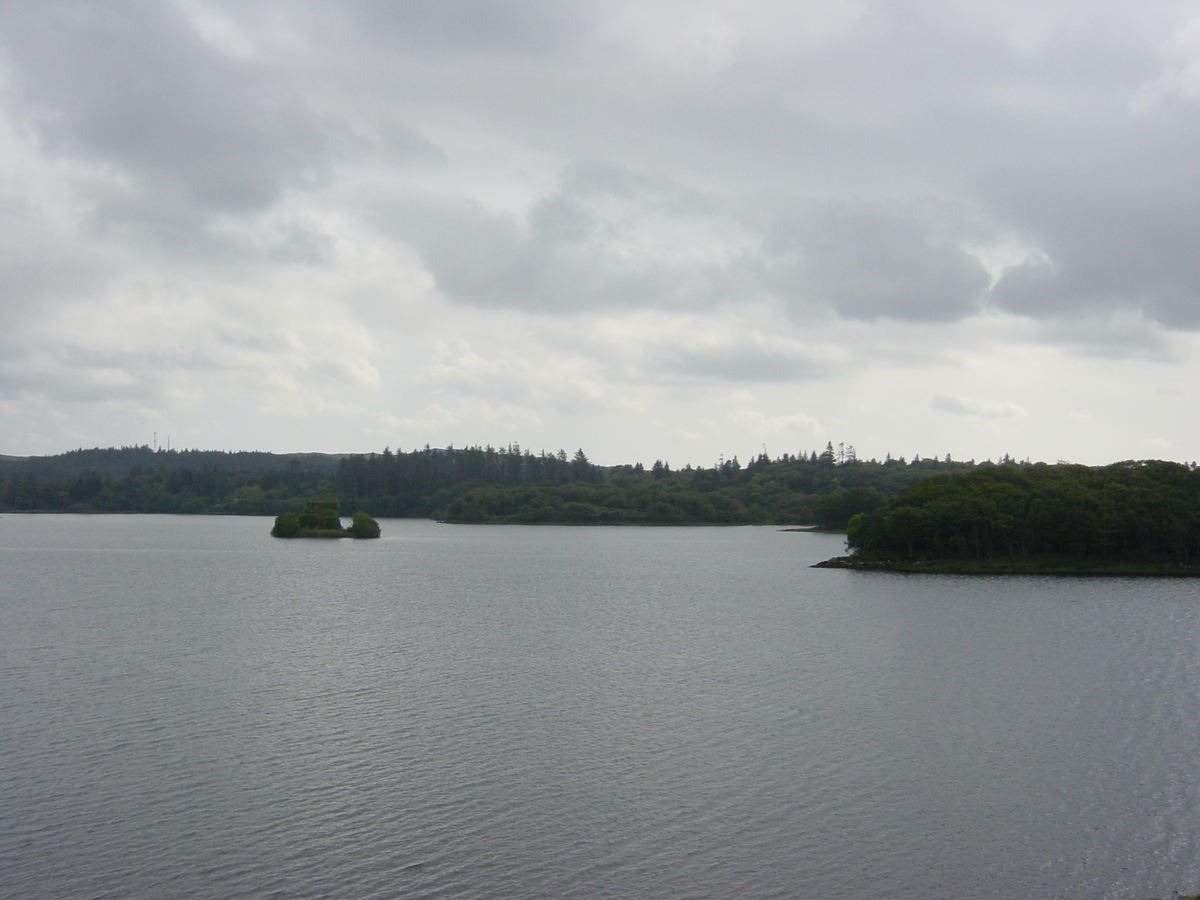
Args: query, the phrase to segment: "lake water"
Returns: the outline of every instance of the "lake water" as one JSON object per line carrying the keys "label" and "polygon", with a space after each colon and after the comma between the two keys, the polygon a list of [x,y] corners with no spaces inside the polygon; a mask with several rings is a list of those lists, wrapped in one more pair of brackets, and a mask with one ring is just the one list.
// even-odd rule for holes
{"label": "lake water", "polygon": [[16,898],[869,898],[1150,898],[1200,890],[1200,581],[1137,579],[967,578],[814,570],[807,566],[842,550],[841,538],[763,528],[519,528],[384,520],[380,541],[283,541],[269,538],[270,520],[259,518],[0,515],[0,896]]}

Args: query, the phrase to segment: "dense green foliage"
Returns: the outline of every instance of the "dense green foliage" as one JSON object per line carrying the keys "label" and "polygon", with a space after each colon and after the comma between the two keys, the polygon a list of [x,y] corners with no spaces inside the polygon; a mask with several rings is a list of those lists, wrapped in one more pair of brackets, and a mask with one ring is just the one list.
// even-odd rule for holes
{"label": "dense green foliage", "polygon": [[301,529],[316,530],[341,530],[340,515],[340,502],[336,499],[326,499],[322,500],[309,500],[306,504],[305,509],[301,511],[298,517]]}
{"label": "dense green foliage", "polygon": [[852,515],[881,507],[904,488],[938,472],[970,470],[975,464],[932,459],[864,461],[844,449],[768,458],[764,453],[743,467],[735,457],[710,468],[673,469],[663,461],[607,468],[594,465],[582,451],[534,454],[515,446],[432,449],[335,457],[314,455],[210,454],[194,451],[153,451],[146,447],[88,451],[32,459],[0,458],[0,509],[30,511],[192,513],[270,515],[302,511],[309,496],[338,496],[345,507],[396,517],[431,517],[456,522],[497,522],[695,524],[768,523],[811,524],[833,529],[845,528]]}
{"label": "dense green foliage", "polygon": [[1130,461],[1095,469],[1079,465],[981,466],[972,471],[935,475],[903,491],[887,508],[855,517],[849,524],[848,547],[861,558],[990,560],[1011,558],[1137,560],[1159,560],[1182,564],[1200,563],[1200,471],[1193,466],[1161,461]]}
{"label": "dense green foliage", "polygon": [[272,536],[288,538],[301,536],[301,527],[298,513],[290,512],[276,517],[274,525],[271,532]]}
{"label": "dense green foliage", "polygon": [[744,467],[734,458],[711,468],[686,467],[677,471],[658,460],[647,470],[641,463],[602,469],[590,463],[581,450],[570,460],[563,454],[534,456],[515,447],[506,449],[478,448],[346,457],[338,468],[338,490],[354,502],[392,516],[428,516],[459,523],[679,524],[741,524],[764,523],[813,524],[832,529],[844,529],[853,514],[879,508],[903,488],[934,472],[971,469],[973,464],[928,459],[907,463],[902,460],[864,461],[828,446],[823,454],[784,455],[774,461],[763,454]]}
{"label": "dense green foliage", "polygon": [[303,509],[305,497],[330,493],[339,458],[319,455],[230,454],[195,451],[153,451],[146,447],[76,451],[52,457],[0,457],[0,509],[22,511],[176,513],[271,515]]}
{"label": "dense green foliage", "polygon": [[284,513],[276,518],[270,535],[277,537],[336,537],[379,538],[381,531],[377,521],[365,512],[356,512],[352,518],[352,526],[343,529],[340,519],[340,502],[335,498],[327,499],[309,500],[301,513]]}
{"label": "dense green foliage", "polygon": [[455,500],[476,487],[485,486],[503,488],[537,485],[549,487],[571,484],[594,484],[605,480],[606,470],[592,464],[581,449],[570,459],[565,452],[533,454],[515,444],[507,448],[477,447],[458,449],[424,449],[406,453],[385,449],[382,454],[350,455],[340,460],[335,481],[337,492],[386,516],[445,518],[445,511]]}
{"label": "dense green foliage", "polygon": [[134,447],[81,449],[44,457],[17,457],[0,455],[0,479],[22,478],[53,479],[69,478],[86,471],[111,479],[122,478],[134,472],[158,471],[171,472],[241,473],[263,471],[305,471],[332,475],[343,455],[310,453],[276,454],[264,452],[238,452],[152,449],[148,445]]}
{"label": "dense green foliage", "polygon": [[381,530],[377,521],[365,512],[359,511],[352,516],[352,523],[348,530],[354,538],[380,538]]}

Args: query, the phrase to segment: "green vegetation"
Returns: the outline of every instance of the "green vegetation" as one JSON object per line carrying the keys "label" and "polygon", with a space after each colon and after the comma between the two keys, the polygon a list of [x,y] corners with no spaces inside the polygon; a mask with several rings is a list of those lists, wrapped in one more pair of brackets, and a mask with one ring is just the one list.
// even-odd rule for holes
{"label": "green vegetation", "polygon": [[974,463],[929,459],[858,460],[853,448],[826,446],[824,451],[768,458],[765,453],[743,466],[736,457],[711,467],[673,469],[665,462],[604,467],[593,464],[583,451],[534,454],[515,445],[504,448],[483,447],[432,449],[345,456],[155,451],[147,447],[74,451],[54,457],[0,458],[0,511],[195,513],[278,516],[290,512],[300,515],[309,496],[339,496],[344,507],[371,510],[379,516],[432,518],[461,523],[658,524],[802,524],[844,530],[853,514],[879,509],[903,489],[934,473],[973,470]]}
{"label": "green vegetation", "polygon": [[971,471],[936,475],[906,489],[885,508],[855,516],[849,523],[847,544],[853,555],[821,564],[830,567],[869,568],[925,572],[994,573],[1199,575],[1200,571],[1200,471],[1193,466],[1161,461],[1130,461],[1099,468],[1074,465],[980,466]]}
{"label": "green vegetation", "polygon": [[533,455],[514,446],[507,449],[480,448],[435,450],[346,457],[338,467],[338,490],[358,503],[394,516],[424,516],[455,523],[522,524],[804,524],[844,530],[853,514],[881,508],[902,489],[935,472],[973,469],[973,463],[932,460],[858,461],[852,449],[827,447],[824,452],[768,458],[764,453],[743,467],[736,457],[709,468],[686,467],[676,470],[660,460],[647,469],[641,463],[604,468],[593,465],[581,450],[569,459],[565,453]]}
{"label": "green vegetation", "polygon": [[359,511],[352,516],[352,524],[348,530],[353,537],[360,538],[379,538],[381,533],[380,527],[377,521],[365,512]]}
{"label": "green vegetation", "polygon": [[0,457],[0,510],[55,512],[113,512],[260,515],[272,515],[303,510],[306,498],[335,492],[333,480],[341,457],[316,454],[225,453],[204,451],[152,451],[148,446],[99,450],[79,450],[51,457]]}
{"label": "green vegetation", "polygon": [[301,527],[298,514],[294,513],[284,513],[277,517],[271,532],[272,536],[286,538],[297,537],[301,536]]}
{"label": "green vegetation", "polygon": [[340,520],[340,505],[337,499],[308,500],[304,510],[298,514],[290,512],[277,517],[271,532],[272,536],[285,538],[300,537],[329,537],[378,538],[381,532],[377,521],[364,512],[357,512],[353,515],[351,528],[342,528]]}
{"label": "green vegetation", "polygon": [[146,447],[74,451],[54,457],[26,458],[0,457],[0,511],[122,512],[275,515],[277,535],[322,531],[370,535],[370,526],[353,518],[347,530],[306,504],[310,497],[339,497],[343,508],[367,510],[379,516],[432,518],[457,523],[698,525],[703,524],[787,524],[849,531],[850,565],[959,571],[1185,571],[1200,563],[1200,476],[1193,467],[1163,462],[1122,463],[1104,468],[1004,462],[998,464],[929,459],[860,460],[847,446],[769,459],[764,452],[744,466],[735,457],[710,467],[671,468],[666,462],[600,467],[582,451],[535,454],[514,445],[504,448],[482,447],[433,449],[338,456],[152,450]]}

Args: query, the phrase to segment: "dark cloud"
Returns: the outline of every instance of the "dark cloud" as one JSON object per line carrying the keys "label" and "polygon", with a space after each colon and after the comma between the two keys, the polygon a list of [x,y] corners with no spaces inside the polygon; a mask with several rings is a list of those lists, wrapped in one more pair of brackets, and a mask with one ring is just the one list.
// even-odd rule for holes
{"label": "dark cloud", "polygon": [[[387,218],[397,234],[415,247],[447,296],[464,302],[562,312],[607,306],[698,307],[776,296],[800,319],[819,309],[857,320],[956,321],[985,305],[1037,319],[1127,307],[1179,329],[1200,325],[1200,267],[1190,245],[1200,219],[1191,128],[1160,108],[1116,121],[1118,92],[1128,97],[1164,68],[1119,3],[1103,23],[1067,7],[1050,16],[1033,4],[968,10],[907,4],[865,7],[831,22],[827,39],[786,57],[760,17],[783,15],[778,27],[801,26],[805,18],[755,8],[736,18],[715,8],[663,35],[666,19],[617,3],[351,2],[333,12],[302,2],[217,7],[272,49],[282,27],[294,54],[234,53],[208,39],[180,6],[78,2],[7,3],[1,20],[25,115],[51,149],[111,167],[115,177],[87,185],[97,228],[119,226],[194,252],[233,252],[206,230],[211,213],[241,215],[270,208],[289,191],[331,184],[339,159],[349,166],[415,157],[453,166],[454,158],[405,121],[412,95],[436,96],[479,125],[537,120],[537,132],[519,135],[578,152],[581,137],[594,142],[594,159],[644,158],[656,142],[663,163],[697,178],[646,174],[666,170],[643,164],[566,165],[559,188],[524,209],[499,208],[469,195],[408,190]],[[993,231],[1020,234],[1051,263],[1011,267],[989,294],[990,276],[969,246],[973,232],[953,204],[972,205]],[[633,57],[661,73],[636,85],[612,77],[611,66]],[[774,196],[763,206],[746,200],[761,168],[770,174]],[[337,76],[361,90],[353,97],[338,93]],[[947,204],[911,201],[917,195],[951,197]],[[364,45],[377,48],[355,66],[353,54]],[[1046,115],[1071,103],[1075,118]],[[489,77],[462,79],[479,65]]]}
{"label": "dark cloud", "polygon": [[1036,318],[1091,314],[1123,309],[1138,312],[1169,327],[1192,330],[1200,326],[1200,253],[1195,252],[1196,235],[1200,233],[1200,175],[1179,171],[1179,181],[1163,186],[1157,174],[1149,178],[1114,170],[1105,178],[1082,185],[1074,179],[1049,180],[1031,175],[1038,187],[1011,194],[1012,217],[1033,237],[1044,256],[1009,269],[991,292],[992,302],[1000,308]]}
{"label": "dark cloud", "polygon": [[381,214],[398,236],[413,243],[442,290],[452,299],[477,305],[540,309],[559,313],[618,307],[699,309],[775,298],[800,318],[823,312],[861,320],[957,321],[979,312],[990,278],[979,259],[962,248],[962,242],[973,235],[951,217],[935,218],[922,205],[843,203],[797,198],[782,212],[778,200],[728,202],[657,175],[591,165],[570,171],[556,191],[537,200],[524,215],[491,210],[477,203],[424,196],[396,198]]}
{"label": "dark cloud", "polygon": [[19,66],[17,82],[28,119],[52,150],[110,166],[124,188],[140,198],[130,205],[171,204],[189,210],[251,211],[271,204],[287,188],[312,186],[328,179],[338,123],[323,121],[308,108],[297,86],[279,82],[263,64],[233,57],[201,39],[177,7],[169,4],[56,2],[12,2],[0,12],[5,51]]}
{"label": "dark cloud", "polygon": [[765,243],[775,286],[801,314],[815,306],[827,308],[846,318],[872,320],[884,318],[921,321],[956,321],[977,313],[990,279],[978,258],[962,248],[961,241],[969,236],[960,224],[950,220],[939,221],[918,204],[823,202],[796,209],[791,215],[770,224]]}
{"label": "dark cloud", "polygon": [[411,0],[400,4],[383,0],[351,0],[338,4],[342,13],[366,33],[397,42],[416,52],[462,53],[497,52],[527,54],[532,53],[563,52],[572,41],[586,36],[595,20],[595,9],[589,4],[566,4],[552,0]]}
{"label": "dark cloud", "polygon": [[619,307],[668,308],[710,307],[723,300],[736,300],[745,289],[737,285],[746,275],[749,236],[741,224],[724,214],[719,204],[664,177],[605,166],[582,166],[569,171],[557,191],[542,197],[523,215],[491,210],[476,202],[425,195],[404,195],[377,209],[377,221],[414,246],[442,289],[450,299],[477,305],[534,309],[555,314]]}

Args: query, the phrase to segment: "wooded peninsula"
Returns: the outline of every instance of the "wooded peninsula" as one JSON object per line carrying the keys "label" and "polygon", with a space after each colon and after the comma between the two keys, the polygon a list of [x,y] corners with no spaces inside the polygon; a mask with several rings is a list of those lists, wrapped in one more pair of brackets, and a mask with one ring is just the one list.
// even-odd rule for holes
{"label": "wooded peninsula", "polygon": [[938,474],[905,489],[885,507],[855,516],[849,521],[847,543],[852,555],[826,561],[819,566],[912,572],[1090,574],[1200,575],[1200,471],[1193,465],[1159,461],[1129,461],[1098,468],[1076,465],[984,466],[968,471]]}

